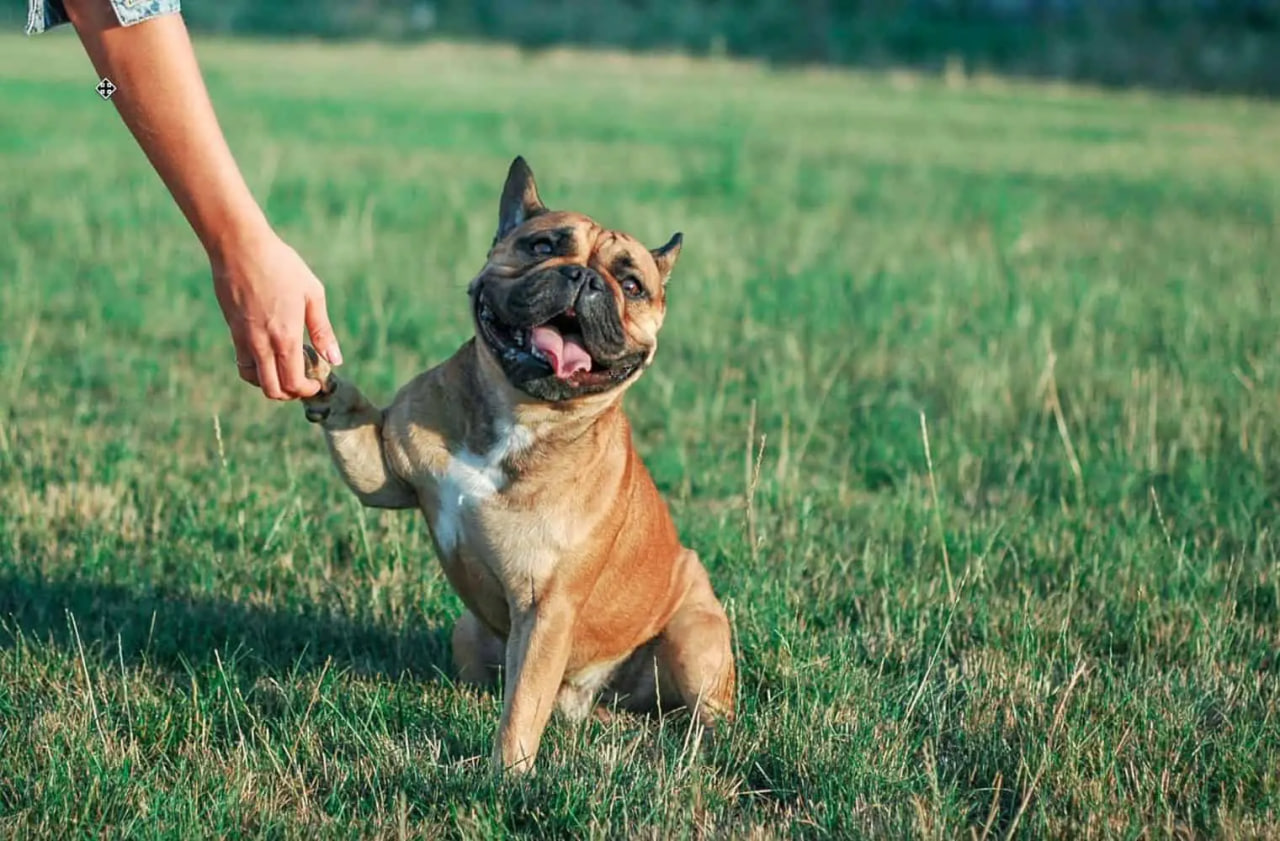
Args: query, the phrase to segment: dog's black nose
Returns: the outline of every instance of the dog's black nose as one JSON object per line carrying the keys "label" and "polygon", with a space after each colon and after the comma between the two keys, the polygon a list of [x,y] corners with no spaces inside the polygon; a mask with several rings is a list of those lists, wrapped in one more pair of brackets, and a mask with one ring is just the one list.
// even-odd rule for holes
{"label": "dog's black nose", "polygon": [[607,288],[604,280],[599,273],[587,267],[579,265],[567,265],[561,267],[560,271],[563,277],[577,288],[595,292],[604,292]]}

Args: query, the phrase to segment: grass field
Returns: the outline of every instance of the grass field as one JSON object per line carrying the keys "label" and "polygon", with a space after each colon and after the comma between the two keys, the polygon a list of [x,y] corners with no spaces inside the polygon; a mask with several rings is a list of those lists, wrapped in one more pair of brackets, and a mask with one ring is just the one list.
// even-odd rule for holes
{"label": "grass field", "polygon": [[1255,103],[1110,95],[993,83],[955,89],[916,79],[773,73],[750,67],[559,53],[532,60],[497,48],[205,44],[199,49],[227,135],[268,214],[326,282],[350,377],[379,400],[468,337],[464,288],[488,248],[507,162],[526,154],[550,205],[582,210],[658,244],[676,229],[686,233],[657,364],[627,398],[642,453],[731,611],[741,654],[741,722],[724,740],[697,750],[681,720],[551,727],[536,779],[501,783],[486,768],[499,699],[452,685],[446,634],[461,606],[438,572],[424,525],[415,513],[361,511],[297,405],[272,404],[236,379],[232,352],[195,239],[109,105],[72,33],[0,40],[0,542],[0,837],[261,837],[922,838],[1280,837],[1280,301],[1280,107]]}

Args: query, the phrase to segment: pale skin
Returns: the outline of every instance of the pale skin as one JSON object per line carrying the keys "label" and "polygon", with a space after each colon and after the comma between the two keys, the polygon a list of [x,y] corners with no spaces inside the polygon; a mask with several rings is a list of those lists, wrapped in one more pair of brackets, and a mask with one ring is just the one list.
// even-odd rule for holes
{"label": "pale skin", "polygon": [[304,374],[303,329],[317,350],[332,364],[342,364],[341,352],[327,313],[324,287],[302,258],[273,230],[242,177],[214,114],[183,19],[175,12],[126,27],[120,25],[106,0],[66,0],[65,9],[96,71],[117,84],[112,102],[195,232],[208,255],[216,296],[231,334],[239,376],[273,400],[313,397],[321,386]]}

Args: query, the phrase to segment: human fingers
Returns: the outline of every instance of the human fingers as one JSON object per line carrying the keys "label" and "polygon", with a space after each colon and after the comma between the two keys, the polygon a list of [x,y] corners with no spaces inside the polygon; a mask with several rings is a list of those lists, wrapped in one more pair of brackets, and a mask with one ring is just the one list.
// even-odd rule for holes
{"label": "human fingers", "polygon": [[259,386],[259,379],[257,371],[257,363],[249,343],[240,336],[233,334],[233,344],[238,377],[247,383],[255,387]]}
{"label": "human fingers", "polygon": [[277,381],[285,399],[306,398],[319,392],[320,384],[306,377],[301,339],[291,333],[272,335],[273,359]]}
{"label": "human fingers", "polygon": [[273,400],[285,400],[289,398],[281,387],[276,364],[276,352],[272,345],[270,338],[263,333],[250,340],[252,349],[253,359],[255,363],[258,385],[266,397]]}
{"label": "human fingers", "polygon": [[317,284],[316,291],[307,296],[305,315],[307,329],[312,345],[330,364],[337,366],[342,364],[342,357],[337,338],[328,316],[326,297],[323,286]]}

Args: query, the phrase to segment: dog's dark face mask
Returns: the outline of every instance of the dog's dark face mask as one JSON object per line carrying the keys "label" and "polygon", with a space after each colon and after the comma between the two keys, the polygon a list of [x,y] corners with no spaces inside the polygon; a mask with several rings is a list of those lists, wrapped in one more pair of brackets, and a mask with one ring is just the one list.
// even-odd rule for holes
{"label": "dog's dark face mask", "polygon": [[521,157],[512,163],[500,202],[499,224],[486,266],[469,286],[478,340],[495,358],[512,385],[534,398],[552,403],[612,390],[634,381],[653,358],[665,311],[665,289],[682,244],[680,233],[659,249],[650,250],[626,233],[608,230],[582,214],[548,210],[539,199],[532,172]]}

